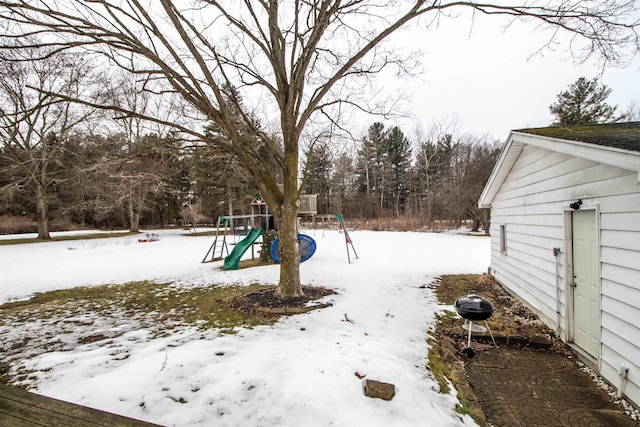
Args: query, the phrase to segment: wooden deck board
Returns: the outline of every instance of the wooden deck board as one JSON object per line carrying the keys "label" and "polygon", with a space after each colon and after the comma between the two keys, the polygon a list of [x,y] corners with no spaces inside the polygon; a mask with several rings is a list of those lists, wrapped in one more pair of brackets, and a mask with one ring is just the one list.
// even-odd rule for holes
{"label": "wooden deck board", "polygon": [[44,426],[49,427],[87,427],[91,426],[128,427],[149,427],[157,425],[67,402],[31,393],[21,389],[0,384],[0,427]]}

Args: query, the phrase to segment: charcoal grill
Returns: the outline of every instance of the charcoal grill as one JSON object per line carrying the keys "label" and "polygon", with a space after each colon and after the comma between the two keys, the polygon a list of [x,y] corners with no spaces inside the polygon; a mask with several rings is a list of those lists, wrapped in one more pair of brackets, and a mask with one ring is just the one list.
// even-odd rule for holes
{"label": "charcoal grill", "polygon": [[474,352],[471,346],[471,335],[474,330],[474,326],[473,322],[477,322],[484,321],[485,326],[489,333],[495,347],[497,348],[496,342],[487,322],[495,310],[493,304],[488,300],[479,296],[473,291],[469,294],[459,298],[455,301],[454,306],[456,311],[465,321],[464,329],[468,329],[467,347],[462,352],[469,357],[473,357]]}

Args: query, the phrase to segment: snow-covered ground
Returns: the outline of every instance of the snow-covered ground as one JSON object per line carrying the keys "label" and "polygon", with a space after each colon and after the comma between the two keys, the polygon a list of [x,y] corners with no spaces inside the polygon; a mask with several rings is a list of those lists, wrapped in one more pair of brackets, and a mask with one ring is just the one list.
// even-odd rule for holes
{"label": "snow-covered ground", "polygon": [[[274,325],[239,330],[234,335],[183,327],[167,337],[158,337],[143,328],[121,325],[127,332],[105,342],[78,344],[70,351],[48,352],[21,362],[34,373],[31,390],[41,394],[164,425],[267,426],[401,426],[418,425],[441,426],[475,425],[470,417],[455,413],[456,396],[439,394],[438,387],[425,368],[427,361],[427,334],[439,309],[432,291],[424,286],[441,274],[486,272],[489,262],[489,238],[451,233],[408,233],[356,231],[349,233],[360,258],[348,264],[344,235],[334,230],[307,230],[319,246],[314,256],[300,266],[303,284],[332,288],[338,293],[325,298],[333,306],[283,319]],[[200,263],[214,238],[189,236],[183,230],[161,230],[159,242],[138,243],[138,236],[0,246],[0,303],[26,297],[35,292],[79,286],[147,280],[184,285],[278,283],[278,265],[222,272],[220,263]],[[390,402],[364,396],[362,374],[367,378],[395,384],[397,393]]]}

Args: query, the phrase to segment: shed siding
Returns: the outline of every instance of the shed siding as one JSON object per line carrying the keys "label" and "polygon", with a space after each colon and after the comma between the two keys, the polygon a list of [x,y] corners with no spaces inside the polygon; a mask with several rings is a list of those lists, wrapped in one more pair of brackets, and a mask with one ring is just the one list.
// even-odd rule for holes
{"label": "shed siding", "polygon": [[[622,362],[630,368],[625,393],[633,402],[640,403],[640,284],[640,186],[636,172],[623,169],[531,146],[526,145],[493,200],[491,208],[492,261],[491,270],[495,277],[506,287],[532,307],[550,327],[557,328],[556,275],[556,259],[553,253],[554,246],[561,249],[559,270],[561,327],[565,332],[568,324],[566,268],[565,218],[564,213],[571,202],[581,199],[585,209],[597,207],[599,214],[601,309],[602,328],[599,366],[602,375],[617,387],[621,381],[617,370]],[[500,250],[500,225],[506,225],[506,250],[502,254]]]}

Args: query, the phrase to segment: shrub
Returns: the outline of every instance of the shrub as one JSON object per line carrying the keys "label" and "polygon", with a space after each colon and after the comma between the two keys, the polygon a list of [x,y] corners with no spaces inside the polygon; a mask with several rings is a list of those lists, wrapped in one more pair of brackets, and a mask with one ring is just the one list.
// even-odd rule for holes
{"label": "shrub", "polygon": [[33,233],[38,231],[37,223],[30,218],[26,216],[20,216],[4,215],[0,217],[0,234],[12,234],[29,233]]}

